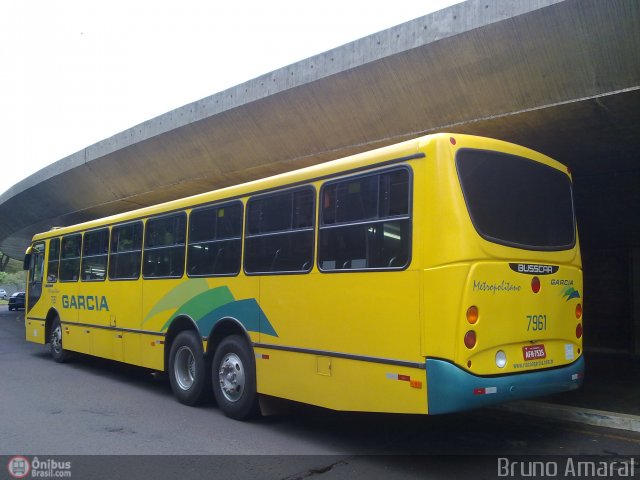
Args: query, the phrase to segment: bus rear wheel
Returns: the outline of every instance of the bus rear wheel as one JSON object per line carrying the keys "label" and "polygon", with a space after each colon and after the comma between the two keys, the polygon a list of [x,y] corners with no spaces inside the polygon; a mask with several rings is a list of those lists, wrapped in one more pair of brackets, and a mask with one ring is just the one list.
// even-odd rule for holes
{"label": "bus rear wheel", "polygon": [[212,364],[212,379],[214,395],[220,409],[226,416],[239,420],[251,418],[258,414],[259,408],[256,383],[255,361],[248,343],[240,335],[232,335],[223,339],[216,350]]}
{"label": "bus rear wheel", "polygon": [[67,351],[63,348],[63,343],[61,323],[59,317],[55,316],[52,322],[49,339],[50,352],[53,359],[59,363],[66,363],[71,357],[71,353]]}
{"label": "bus rear wheel", "polygon": [[184,331],[177,335],[171,346],[169,361],[169,375],[170,383],[174,396],[182,403],[190,406],[199,404],[207,400],[211,392],[209,367],[204,355],[200,338],[195,331]]}

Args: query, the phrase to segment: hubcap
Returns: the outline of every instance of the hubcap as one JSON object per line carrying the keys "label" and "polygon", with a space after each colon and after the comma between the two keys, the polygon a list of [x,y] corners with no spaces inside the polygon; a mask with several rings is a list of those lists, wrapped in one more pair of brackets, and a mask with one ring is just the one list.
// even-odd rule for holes
{"label": "hubcap", "polygon": [[174,365],[175,378],[177,383],[182,390],[189,390],[192,386],[196,378],[195,363],[195,358],[190,348],[186,346],[181,346],[175,356]]}
{"label": "hubcap", "polygon": [[245,387],[245,375],[242,362],[236,354],[232,353],[228,353],[223,359],[220,365],[219,372],[219,383],[223,394],[226,399],[231,402],[237,402],[241,397]]}
{"label": "hubcap", "polygon": [[51,336],[51,340],[52,346],[54,350],[56,353],[60,353],[62,349],[62,338],[61,327],[58,325],[52,332]]}

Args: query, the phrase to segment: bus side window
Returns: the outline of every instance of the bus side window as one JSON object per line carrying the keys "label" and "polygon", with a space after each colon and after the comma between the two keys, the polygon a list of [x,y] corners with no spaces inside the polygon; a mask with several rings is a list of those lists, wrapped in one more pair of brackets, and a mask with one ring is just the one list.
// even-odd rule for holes
{"label": "bus side window", "polygon": [[109,230],[106,228],[97,230],[84,233],[82,263],[81,269],[82,275],[82,281],[101,281],[105,280],[107,267],[109,238]]}
{"label": "bus side window", "polygon": [[409,261],[411,242],[410,195],[410,177],[408,168],[403,167],[380,173],[374,173],[326,183],[321,190],[322,208],[320,215],[319,242],[319,265],[321,270],[328,271],[374,269],[400,269],[405,267]]}
{"label": "bus side window", "polygon": [[109,279],[122,280],[131,280],[138,279],[140,275],[140,271],[142,252],[142,222],[137,221],[112,227],[109,255]]}
{"label": "bus side window", "polygon": [[47,282],[52,283],[57,282],[58,278],[58,274],[60,258],[60,238],[54,238],[49,241],[49,251],[47,267]]}
{"label": "bus side window", "polygon": [[298,189],[253,197],[247,202],[247,223],[245,235],[245,243],[244,268],[247,273],[284,273],[307,272],[311,270],[313,262],[315,205],[315,190],[311,187],[303,187]]}
{"label": "bus side window", "polygon": [[31,263],[30,274],[29,279],[30,283],[42,283],[43,279],[44,271],[44,243],[38,243],[33,246],[31,258]]}
{"label": "bus side window", "polygon": [[78,279],[80,267],[80,253],[82,238],[82,234],[76,234],[62,237],[61,248],[61,256],[59,277],[61,281],[77,281]]}
{"label": "bus side window", "polygon": [[147,220],[145,230],[145,241],[143,257],[143,278],[180,278],[184,272],[186,227],[186,212],[153,218]]}
{"label": "bus side window", "polygon": [[242,205],[239,201],[231,204],[194,209],[190,214],[189,223],[189,239],[187,253],[187,272],[189,276],[235,275],[240,272],[242,240]]}

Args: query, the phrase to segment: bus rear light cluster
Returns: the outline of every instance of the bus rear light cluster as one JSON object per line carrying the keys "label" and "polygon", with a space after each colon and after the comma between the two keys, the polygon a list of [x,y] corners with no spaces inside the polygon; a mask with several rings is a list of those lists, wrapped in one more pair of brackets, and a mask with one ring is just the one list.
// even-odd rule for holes
{"label": "bus rear light cluster", "polygon": [[477,341],[476,332],[472,330],[470,330],[465,334],[464,338],[464,342],[465,346],[469,349],[473,349],[475,346]]}

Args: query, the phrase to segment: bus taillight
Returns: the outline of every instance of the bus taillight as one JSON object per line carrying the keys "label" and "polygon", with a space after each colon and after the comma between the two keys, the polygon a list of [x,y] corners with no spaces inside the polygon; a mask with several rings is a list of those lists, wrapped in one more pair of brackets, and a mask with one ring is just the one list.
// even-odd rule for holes
{"label": "bus taillight", "polygon": [[541,285],[540,281],[538,277],[533,277],[531,284],[532,291],[537,294],[540,290]]}
{"label": "bus taillight", "polygon": [[471,324],[475,324],[478,320],[479,314],[478,307],[476,306],[470,306],[467,311],[466,314],[467,321]]}
{"label": "bus taillight", "polygon": [[465,346],[469,349],[473,349],[475,347],[477,339],[476,335],[476,331],[470,330],[465,334],[464,341]]}
{"label": "bus taillight", "polygon": [[582,307],[580,303],[579,302],[576,306],[575,311],[576,318],[579,319],[581,318],[583,311],[582,312]]}
{"label": "bus taillight", "polygon": [[583,329],[581,323],[579,323],[576,328],[576,336],[579,340],[581,338],[583,333]]}

